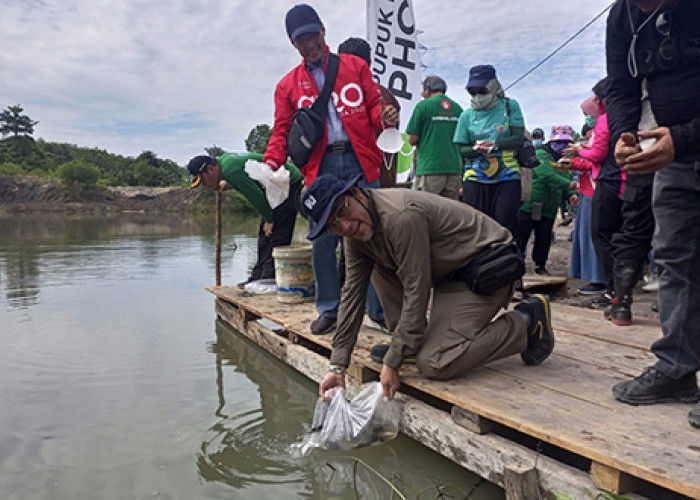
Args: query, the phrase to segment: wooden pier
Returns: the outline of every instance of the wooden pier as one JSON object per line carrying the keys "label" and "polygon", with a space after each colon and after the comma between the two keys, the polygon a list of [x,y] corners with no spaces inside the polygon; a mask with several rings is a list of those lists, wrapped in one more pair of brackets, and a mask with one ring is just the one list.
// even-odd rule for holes
{"label": "wooden pier", "polygon": [[[540,367],[527,367],[515,356],[487,365],[462,378],[449,381],[431,381],[420,376],[414,366],[401,367],[402,386],[397,399],[402,406],[401,431],[458,464],[504,488],[508,499],[556,498],[593,499],[601,492],[622,494],[631,499],[700,498],[700,432],[687,423],[688,404],[670,404],[634,407],[616,402],[611,394],[611,386],[636,374],[656,360],[648,346],[661,335],[658,322],[643,319],[628,327],[616,327],[602,318],[602,312],[555,304],[551,305],[557,342],[553,355]],[[249,296],[236,288],[221,286],[207,289],[216,296],[216,315],[281,360],[317,382],[326,374],[332,335],[312,336],[308,325],[317,316],[313,303],[288,305],[277,302],[275,295]],[[370,359],[369,350],[374,344],[388,341],[388,336],[363,326],[348,373],[352,384],[377,379],[381,366]],[[271,321],[278,326],[258,321],[261,317]]]}

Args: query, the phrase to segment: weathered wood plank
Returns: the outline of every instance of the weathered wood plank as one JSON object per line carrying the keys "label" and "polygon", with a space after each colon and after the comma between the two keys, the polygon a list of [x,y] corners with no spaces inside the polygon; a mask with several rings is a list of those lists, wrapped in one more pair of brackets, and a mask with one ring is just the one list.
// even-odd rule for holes
{"label": "weathered wood plank", "polygon": [[530,466],[520,463],[506,466],[504,470],[504,488],[506,496],[506,500],[531,500],[541,498],[539,490],[539,477],[537,469],[531,465]]}
{"label": "weathered wood plank", "polygon": [[[429,381],[418,375],[414,367],[401,368],[403,383],[481,416],[576,453],[615,470],[636,476],[692,497],[700,497],[700,435],[686,424],[687,405],[669,405],[646,407],[632,407],[615,402],[609,391],[613,384],[637,373],[654,359],[646,342],[658,337],[658,326],[652,323],[625,328],[615,327],[603,319],[601,312],[553,304],[552,310],[559,341],[554,355],[541,367],[526,367],[515,357],[493,363],[461,379],[444,382]],[[315,316],[313,305],[300,305],[291,312],[286,307],[275,303],[274,297],[229,298],[255,314],[282,322],[295,334],[326,347],[330,347],[331,335],[315,336],[309,333],[308,324]],[[376,342],[389,340],[385,335],[362,332],[353,360],[378,371],[381,366],[369,360],[369,348]],[[213,292],[220,297],[221,288]],[[630,337],[646,338],[643,342]]]}
{"label": "weathered wood plank", "polygon": [[635,487],[639,483],[638,479],[602,464],[596,462],[592,462],[591,467],[591,479],[598,488],[620,495],[626,493]]}
{"label": "weathered wood plank", "polygon": [[526,290],[540,290],[547,291],[559,295],[565,295],[567,292],[567,277],[557,276],[546,276],[534,274],[527,274],[522,277],[523,287]]}
{"label": "weathered wood plank", "polygon": [[[401,406],[401,432],[495,484],[505,488],[506,474],[522,473],[523,469],[531,470],[536,467],[539,489],[544,498],[553,498],[555,494],[565,494],[572,498],[589,498],[591,494],[599,493],[588,474],[563,464],[545,456],[538,456],[536,452],[496,435],[480,435],[469,432],[452,421],[450,415],[403,394],[398,394],[396,400]],[[286,363],[301,373],[318,382],[327,373],[328,360],[322,356],[282,338],[280,342],[286,346]],[[280,336],[261,326],[260,334],[264,336],[272,336],[275,343]],[[249,330],[241,333],[257,343],[261,338],[249,335]],[[641,496],[632,494],[627,497],[634,500],[644,500]],[[271,344],[268,339],[263,345]]]}
{"label": "weathered wood plank", "polygon": [[635,318],[633,325],[620,327],[604,319],[603,311],[576,307],[553,303],[551,304],[554,329],[591,338],[595,338],[610,343],[644,350],[648,350],[653,342],[662,336],[661,330],[658,321],[647,318]]}
{"label": "weathered wood plank", "polygon": [[498,428],[498,424],[476,413],[464,409],[458,406],[453,406],[451,409],[451,416],[453,421],[458,425],[468,430],[477,434],[485,434],[493,432]]}

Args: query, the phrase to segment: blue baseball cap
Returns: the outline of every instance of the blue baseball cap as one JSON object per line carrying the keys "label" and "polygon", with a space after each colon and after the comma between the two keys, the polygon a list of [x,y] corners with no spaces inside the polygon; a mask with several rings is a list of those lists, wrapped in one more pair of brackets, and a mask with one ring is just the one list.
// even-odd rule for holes
{"label": "blue baseball cap", "polygon": [[323,25],[316,11],[310,6],[306,4],[297,4],[287,12],[285,22],[287,34],[293,43],[300,35],[308,33],[320,33],[322,29]]}
{"label": "blue baseball cap", "polygon": [[489,81],[496,78],[496,69],[491,65],[478,65],[472,67],[469,72],[469,78],[466,87],[468,89],[478,87],[486,87]]}
{"label": "blue baseball cap", "polygon": [[314,181],[304,193],[302,197],[302,208],[306,216],[314,222],[314,226],[309,233],[307,237],[309,240],[313,240],[320,236],[326,228],[327,222],[336,200],[339,196],[348,192],[362,177],[362,175],[358,175],[346,181],[341,180],[334,176],[329,174],[324,174],[317,177]]}

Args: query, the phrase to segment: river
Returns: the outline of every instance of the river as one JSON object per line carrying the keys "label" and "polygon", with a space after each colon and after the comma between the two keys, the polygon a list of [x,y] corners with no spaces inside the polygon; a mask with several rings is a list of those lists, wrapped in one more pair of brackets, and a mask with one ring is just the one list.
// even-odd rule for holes
{"label": "river", "polygon": [[[318,452],[299,460],[290,451],[290,445],[299,441],[310,426],[318,386],[216,321],[213,296],[203,289],[214,282],[214,227],[212,217],[198,218],[136,215],[77,217],[28,215],[0,217],[0,498],[5,499],[289,499],[389,499],[391,494],[387,479],[408,499],[445,498],[500,499],[504,493],[404,436],[381,445],[345,452]],[[255,261],[257,221],[226,216],[223,233],[222,276],[224,285],[243,281]],[[303,241],[305,224],[299,224],[296,238]],[[233,339],[225,346],[219,339],[223,334]]]}

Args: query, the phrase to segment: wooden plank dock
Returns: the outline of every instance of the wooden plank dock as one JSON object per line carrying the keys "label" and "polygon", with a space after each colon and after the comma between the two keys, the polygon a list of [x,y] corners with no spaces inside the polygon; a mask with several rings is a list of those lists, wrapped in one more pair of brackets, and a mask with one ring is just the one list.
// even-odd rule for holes
{"label": "wooden plank dock", "polygon": [[[540,367],[527,367],[515,356],[492,363],[456,380],[432,381],[421,377],[414,366],[401,367],[402,432],[505,489],[507,498],[555,498],[557,494],[576,499],[594,498],[601,491],[624,495],[628,498],[700,498],[700,431],[688,426],[687,415],[691,405],[673,404],[634,407],[616,402],[610,393],[612,385],[637,374],[656,359],[648,348],[661,333],[657,321],[643,319],[628,327],[616,327],[602,318],[601,312],[552,303],[553,321],[557,342],[553,355]],[[216,296],[215,311],[227,323],[286,363],[318,382],[325,373],[332,335],[312,336],[308,326],[316,315],[313,303],[286,305],[277,301],[275,295],[249,296],[235,288],[223,286],[207,288]],[[368,350],[377,343],[389,341],[386,335],[363,326],[348,373],[355,384],[376,379],[381,366],[370,359]],[[280,328],[265,326],[258,318],[272,320]]]}

